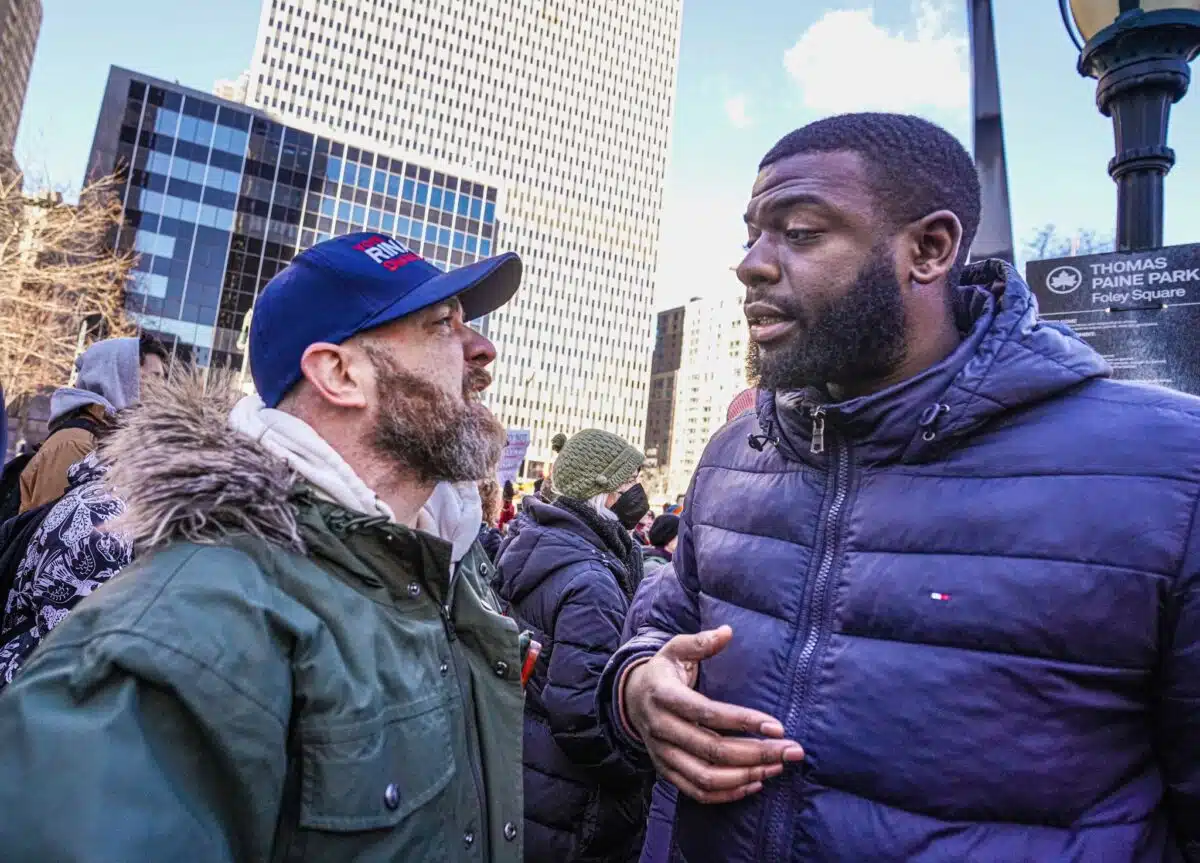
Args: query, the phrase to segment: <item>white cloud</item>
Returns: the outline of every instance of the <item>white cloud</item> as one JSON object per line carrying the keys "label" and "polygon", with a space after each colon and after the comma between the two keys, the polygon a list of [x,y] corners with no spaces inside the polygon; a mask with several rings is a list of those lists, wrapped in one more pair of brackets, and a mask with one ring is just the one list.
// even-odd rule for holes
{"label": "white cloud", "polygon": [[739,94],[726,99],[724,105],[725,112],[730,123],[737,129],[743,129],[749,127],[752,122],[747,112],[747,99],[745,95]]}
{"label": "white cloud", "polygon": [[784,55],[784,66],[799,89],[804,108],[819,114],[874,110],[912,113],[927,110],[964,113],[969,108],[969,54],[966,36],[951,26],[953,17],[962,13],[950,0],[913,0],[915,23],[911,31],[889,31],[874,22],[873,8],[831,11],[809,27]]}

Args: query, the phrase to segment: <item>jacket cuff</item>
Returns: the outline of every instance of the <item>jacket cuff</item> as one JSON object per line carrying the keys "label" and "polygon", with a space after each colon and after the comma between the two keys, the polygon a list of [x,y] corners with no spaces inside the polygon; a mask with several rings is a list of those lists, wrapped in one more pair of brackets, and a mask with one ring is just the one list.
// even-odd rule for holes
{"label": "jacket cuff", "polygon": [[641,769],[649,766],[649,757],[646,748],[640,739],[630,732],[622,714],[620,686],[624,683],[625,674],[633,665],[651,658],[662,647],[662,642],[652,636],[635,637],[612,656],[601,676],[597,690],[597,712],[600,724],[611,746],[624,757]]}
{"label": "jacket cuff", "polygon": [[643,747],[644,743],[630,722],[626,708],[626,702],[623,691],[629,673],[650,660],[651,655],[636,657],[627,662],[620,671],[615,683],[616,703],[616,718],[622,732]]}

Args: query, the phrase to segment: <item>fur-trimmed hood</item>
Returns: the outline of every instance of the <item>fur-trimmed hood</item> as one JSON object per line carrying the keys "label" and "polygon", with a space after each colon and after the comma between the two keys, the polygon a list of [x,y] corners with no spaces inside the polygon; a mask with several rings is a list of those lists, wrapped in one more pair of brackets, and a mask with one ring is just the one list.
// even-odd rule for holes
{"label": "fur-trimmed hood", "polygon": [[228,424],[229,413],[241,395],[228,375],[209,375],[208,381],[198,372],[175,374],[169,383],[156,388],[141,405],[122,413],[117,427],[100,445],[101,458],[110,466],[106,484],[126,502],[126,512],[113,527],[131,537],[139,554],[174,541],[214,544],[230,534],[245,533],[292,551],[304,551],[297,524],[297,512],[291,500],[299,478],[289,465],[254,441],[234,431]]}
{"label": "fur-trimmed hood", "polygon": [[[303,422],[253,404],[242,398],[229,374],[210,374],[207,381],[199,373],[181,375],[156,391],[142,404],[122,415],[118,428],[102,444],[102,456],[111,467],[107,482],[127,503],[127,511],[114,527],[132,537],[139,553],[175,541],[213,544],[232,534],[245,533],[277,546],[300,552],[305,550],[298,526],[297,486],[305,481],[317,495],[370,516],[390,517],[390,508],[365,506],[363,499],[377,500],[341,458]],[[475,484],[440,484],[417,518],[417,528],[452,543],[452,561],[461,559],[476,539],[482,511]],[[347,494],[354,480],[360,494]],[[327,471],[319,463],[323,456],[329,463]],[[275,420],[290,419],[290,426]]]}

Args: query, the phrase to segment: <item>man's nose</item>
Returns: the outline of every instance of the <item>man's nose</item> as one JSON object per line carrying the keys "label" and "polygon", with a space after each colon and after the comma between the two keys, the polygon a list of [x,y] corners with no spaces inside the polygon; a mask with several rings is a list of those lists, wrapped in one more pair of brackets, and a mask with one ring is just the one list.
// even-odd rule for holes
{"label": "man's nose", "polygon": [[491,341],[471,327],[467,326],[463,328],[466,334],[464,338],[464,358],[468,364],[479,367],[485,367],[493,362],[497,356],[495,347]]}
{"label": "man's nose", "polygon": [[774,284],[781,280],[781,272],[777,254],[773,243],[765,235],[759,237],[750,247],[743,260],[736,269],[738,279],[748,288]]}

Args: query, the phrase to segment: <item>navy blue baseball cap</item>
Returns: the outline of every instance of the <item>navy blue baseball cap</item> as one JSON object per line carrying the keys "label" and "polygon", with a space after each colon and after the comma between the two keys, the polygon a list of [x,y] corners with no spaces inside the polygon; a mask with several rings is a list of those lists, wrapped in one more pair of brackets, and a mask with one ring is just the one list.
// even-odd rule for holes
{"label": "navy blue baseball cap", "polygon": [[319,243],[302,252],[266,285],[253,308],[249,337],[249,363],[254,385],[267,407],[274,408],[301,377],[301,359],[307,347],[319,342],[339,344],[356,335],[457,296],[466,320],[475,320],[506,304],[520,284],[522,265],[516,253],[506,253],[448,272],[441,271],[394,238],[371,232],[344,235]]}

